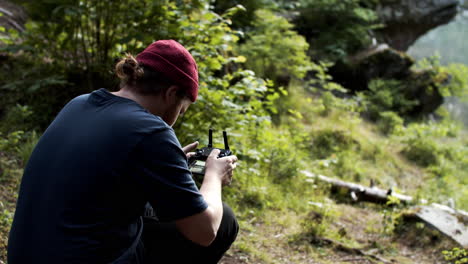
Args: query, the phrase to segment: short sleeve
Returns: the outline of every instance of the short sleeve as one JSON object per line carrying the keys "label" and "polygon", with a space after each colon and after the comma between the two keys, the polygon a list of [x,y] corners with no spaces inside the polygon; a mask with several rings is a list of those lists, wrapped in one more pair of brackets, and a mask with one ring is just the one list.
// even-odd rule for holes
{"label": "short sleeve", "polygon": [[207,204],[196,186],[191,173],[188,168],[187,159],[173,130],[169,127],[146,136],[136,147],[133,167],[135,168],[134,175],[141,186],[144,194],[154,209],[159,219],[163,221],[171,221],[190,216],[201,212],[207,208]]}

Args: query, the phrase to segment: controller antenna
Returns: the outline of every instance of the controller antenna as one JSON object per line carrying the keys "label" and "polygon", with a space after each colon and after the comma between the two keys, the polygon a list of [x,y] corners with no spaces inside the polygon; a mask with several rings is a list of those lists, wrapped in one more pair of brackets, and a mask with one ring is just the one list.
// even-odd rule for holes
{"label": "controller antenna", "polygon": [[228,143],[227,132],[225,131],[223,131],[224,147],[226,150],[230,150]]}
{"label": "controller antenna", "polygon": [[209,132],[209,138],[208,147],[211,148],[212,148],[212,144],[213,146],[212,141],[212,135],[213,131],[210,127]]}

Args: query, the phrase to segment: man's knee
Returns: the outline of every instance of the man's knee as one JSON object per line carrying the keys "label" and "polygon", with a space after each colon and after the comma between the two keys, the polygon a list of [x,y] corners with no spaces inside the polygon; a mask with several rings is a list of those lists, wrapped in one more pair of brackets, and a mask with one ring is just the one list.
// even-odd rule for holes
{"label": "man's knee", "polygon": [[231,243],[234,242],[237,236],[239,229],[239,225],[233,211],[227,204],[223,203],[223,217],[220,229],[222,229],[227,233],[226,235],[226,239],[230,241]]}
{"label": "man's knee", "polygon": [[200,258],[204,261],[199,263],[217,263],[221,259],[225,252],[229,249],[236,238],[239,230],[239,226],[235,216],[231,208],[227,205],[223,203],[223,217],[219,228],[217,234],[216,238],[210,246],[199,252],[204,256]]}

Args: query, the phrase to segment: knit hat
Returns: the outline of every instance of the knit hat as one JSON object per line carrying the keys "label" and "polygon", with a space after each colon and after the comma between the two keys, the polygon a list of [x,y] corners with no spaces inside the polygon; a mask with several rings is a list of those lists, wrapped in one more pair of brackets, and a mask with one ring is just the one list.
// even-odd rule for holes
{"label": "knit hat", "polygon": [[153,70],[162,74],[177,85],[186,90],[192,102],[196,101],[198,93],[198,74],[196,62],[188,51],[179,43],[173,40],[159,40],[148,46],[145,50],[138,54],[136,58],[138,63],[146,66]]}

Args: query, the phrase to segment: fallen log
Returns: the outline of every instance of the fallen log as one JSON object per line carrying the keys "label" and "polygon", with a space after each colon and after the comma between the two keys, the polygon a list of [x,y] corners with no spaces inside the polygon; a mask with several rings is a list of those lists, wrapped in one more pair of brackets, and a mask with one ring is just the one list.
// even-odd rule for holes
{"label": "fallen log", "polygon": [[[429,206],[415,206],[412,213],[406,214],[406,216],[416,218],[450,238],[464,248],[468,248],[468,212],[457,210],[441,204],[434,203]],[[386,203],[393,198],[398,198],[403,203],[407,204],[419,202],[425,204],[428,202],[424,200],[414,201],[413,197],[393,192],[391,189],[387,190],[381,189],[374,186],[368,187],[353,183],[347,182],[316,174],[306,171],[301,171],[305,176],[312,179],[331,184],[332,188],[339,189],[343,189],[349,192],[350,198],[356,201],[365,201],[377,203]]]}
{"label": "fallen log", "polygon": [[357,202],[360,201],[366,201],[376,203],[382,203],[384,204],[396,197],[400,202],[404,203],[409,204],[413,202],[413,197],[401,194],[395,192],[391,189],[386,190],[379,188],[375,186],[367,187],[358,184],[347,182],[341,180],[335,179],[321,175],[317,175],[307,171],[302,171],[306,177],[314,178],[322,182],[325,182],[331,184],[333,190],[342,189],[347,190],[352,200]]}

